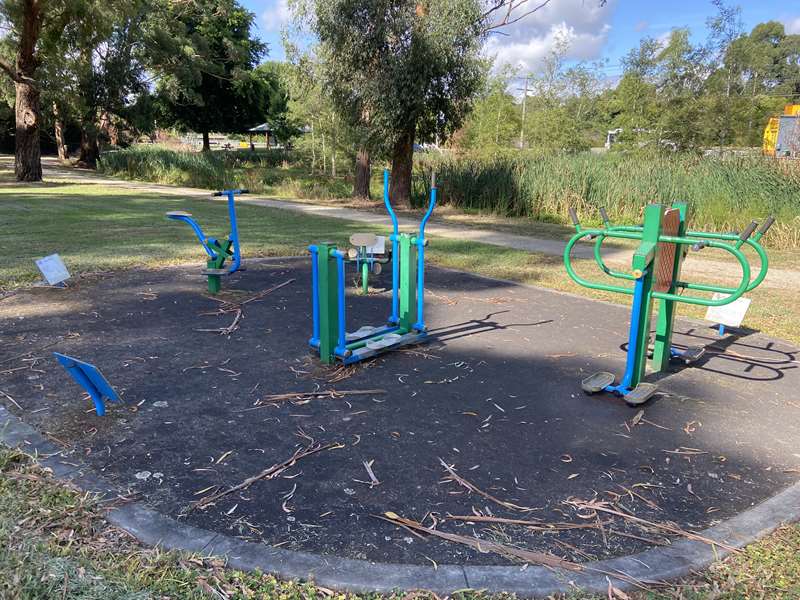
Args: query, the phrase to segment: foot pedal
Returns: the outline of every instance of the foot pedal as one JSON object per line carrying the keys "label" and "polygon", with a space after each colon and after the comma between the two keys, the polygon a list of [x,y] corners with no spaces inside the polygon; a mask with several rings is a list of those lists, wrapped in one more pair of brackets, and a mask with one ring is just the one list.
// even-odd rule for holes
{"label": "foot pedal", "polygon": [[345,337],[347,341],[351,341],[360,339],[368,336],[376,332],[380,328],[366,325],[368,326],[363,326],[357,330],[353,332],[346,333]]}
{"label": "foot pedal", "polygon": [[228,274],[228,270],[226,269],[206,269],[202,270],[202,275],[226,275]]}
{"label": "foot pedal", "polygon": [[706,350],[705,346],[693,346],[688,348],[680,354],[680,357],[687,365],[698,360],[705,354]]}
{"label": "foot pedal", "polygon": [[366,343],[366,347],[372,350],[378,350],[386,348],[396,344],[398,342],[399,342],[402,336],[392,333],[390,333],[377,340],[371,340]]}
{"label": "foot pedal", "polygon": [[607,372],[598,372],[582,380],[581,385],[584,392],[591,394],[602,391],[608,386],[613,384],[615,380],[615,376],[611,373]]}
{"label": "foot pedal", "polygon": [[623,396],[623,398],[628,405],[635,406],[645,403],[651,396],[657,392],[657,387],[655,384],[641,383],[638,386]]}

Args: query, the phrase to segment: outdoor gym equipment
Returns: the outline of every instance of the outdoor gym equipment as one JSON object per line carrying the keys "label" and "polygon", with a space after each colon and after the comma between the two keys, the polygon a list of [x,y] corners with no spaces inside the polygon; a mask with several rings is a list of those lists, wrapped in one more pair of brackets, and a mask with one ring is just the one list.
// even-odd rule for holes
{"label": "outdoor gym equipment", "polygon": [[348,251],[348,258],[356,263],[356,272],[360,273],[362,293],[365,295],[369,292],[369,272],[378,275],[382,272],[382,264],[387,263],[390,259],[385,254],[385,237],[367,233],[357,233],[350,236],[350,242],[354,247]]}
{"label": "outdoor gym equipment", "polygon": [[105,416],[105,399],[115,402],[120,402],[120,397],[95,365],[82,361],[70,356],[55,352],[54,356],[75,381],[86,391],[94,403],[97,416]]}
{"label": "outdoor gym equipment", "polygon": [[425,228],[435,206],[437,190],[434,173],[431,180],[430,201],[417,235],[399,232],[398,221],[389,197],[389,173],[387,169],[384,173],[384,203],[392,221],[393,231],[390,237],[392,244],[392,311],[386,325],[377,327],[366,325],[353,332],[346,332],[345,266],[349,256],[338,249],[333,243],[327,242],[309,246],[312,258],[312,288],[313,334],[308,344],[318,352],[322,362],[328,364],[340,361],[345,364],[350,364],[389,350],[424,340],[427,336],[424,318],[424,251],[427,244],[424,234]]}
{"label": "outdoor gym equipment", "polygon": [[[201,272],[208,277],[208,291],[212,294],[218,293],[221,288],[221,276],[230,275],[241,269],[241,255],[236,214],[235,205],[235,195],[250,193],[245,189],[221,190],[212,195],[216,197],[227,196],[230,227],[230,234],[223,240],[206,236],[199,225],[192,217],[191,213],[183,211],[172,211],[165,213],[168,219],[185,222],[192,228],[208,256],[207,267]],[[225,263],[230,257],[231,263],[229,267],[225,269]]]}
{"label": "outdoor gym equipment", "polygon": [[[612,226],[604,208],[599,209],[604,228],[582,229],[576,211],[571,208],[570,215],[577,232],[569,241],[564,252],[564,262],[568,274],[577,283],[587,288],[633,295],[633,299],[625,371],[621,382],[615,386],[615,375],[607,372],[598,372],[581,381],[583,390],[588,393],[607,391],[622,396],[629,405],[638,405],[650,398],[657,390],[655,385],[642,382],[646,369],[653,301],[658,300],[659,306],[652,357],[653,372],[665,372],[671,358],[683,359],[687,364],[703,356],[704,348],[696,347],[680,350],[671,345],[677,302],[711,307],[730,304],[759,285],[765,278],[768,268],[767,254],[759,242],[774,222],[774,217],[768,217],[757,231],[758,222],[753,221],[739,235],[687,231],[688,206],[684,203],[675,203],[667,210],[662,204],[651,204],[645,207],[643,226]],[[681,281],[680,274],[682,263],[690,248],[697,251],[707,248],[725,250],[736,258],[742,270],[740,283],[734,288]],[[576,274],[571,262],[571,251],[579,240],[587,237],[594,240],[594,258],[601,270],[610,277],[634,282],[632,288],[590,281]],[[601,246],[606,239],[635,240],[641,242],[633,255],[631,272],[615,271],[606,266],[601,256]],[[760,268],[756,277],[751,280],[751,266],[741,248],[744,244],[753,248],[759,258]],[[686,290],[713,292],[723,295],[712,299],[681,294]]]}

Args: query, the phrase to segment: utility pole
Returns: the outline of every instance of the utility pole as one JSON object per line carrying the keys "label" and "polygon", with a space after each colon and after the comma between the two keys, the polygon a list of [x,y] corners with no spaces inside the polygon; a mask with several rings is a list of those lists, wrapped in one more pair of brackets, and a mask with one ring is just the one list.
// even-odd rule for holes
{"label": "utility pole", "polygon": [[524,149],[524,130],[526,114],[526,104],[528,93],[528,84],[529,78],[527,75],[525,78],[524,93],[522,103],[522,113],[520,134],[519,145],[520,149]]}

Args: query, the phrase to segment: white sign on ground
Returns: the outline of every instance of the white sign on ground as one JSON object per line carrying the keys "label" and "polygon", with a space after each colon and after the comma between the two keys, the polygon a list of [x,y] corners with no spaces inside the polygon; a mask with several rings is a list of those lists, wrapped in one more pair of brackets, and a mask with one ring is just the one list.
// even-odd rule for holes
{"label": "white sign on ground", "polygon": [[48,284],[53,285],[58,285],[71,277],[64,262],[58,254],[53,254],[36,260],[36,264]]}
{"label": "white sign on ground", "polygon": [[[740,297],[732,303],[716,307],[712,306],[708,307],[706,315],[706,320],[729,327],[739,327],[743,321],[751,302],[750,298]],[[711,299],[718,300],[727,297],[727,294],[714,293]]]}

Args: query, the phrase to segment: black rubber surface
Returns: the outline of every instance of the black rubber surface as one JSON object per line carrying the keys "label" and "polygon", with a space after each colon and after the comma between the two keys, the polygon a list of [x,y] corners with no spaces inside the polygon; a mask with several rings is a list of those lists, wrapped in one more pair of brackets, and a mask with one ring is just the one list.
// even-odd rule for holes
{"label": "black rubber surface", "polygon": [[[585,396],[579,381],[595,370],[623,371],[627,310],[618,307],[533,288],[429,269],[428,323],[436,337],[429,345],[387,355],[347,373],[320,367],[306,349],[311,327],[307,261],[287,260],[256,265],[224,282],[239,291],[223,297],[241,299],[294,277],[296,281],[245,307],[239,329],[229,336],[196,330],[226,327],[234,315],[210,316],[220,303],[203,296],[204,280],[192,268],[119,274],[67,290],[33,290],[2,300],[2,388],[23,410],[3,398],[4,405],[120,485],[138,492],[158,510],[177,517],[211,485],[231,486],[290,456],[299,443],[298,428],[321,443],[340,442],[345,446],[303,459],[279,478],[258,483],[181,518],[189,524],[286,548],[373,560],[425,564],[508,564],[507,559],[440,540],[423,540],[371,516],[387,511],[418,520],[479,512],[505,517],[581,523],[568,498],[610,500],[646,519],[675,522],[688,529],[704,528],[780,491],[798,478],[800,411],[797,349],[757,334],[721,338],[704,326],[680,322],[677,341],[686,345],[713,344],[699,362],[657,382],[664,392],[643,406],[644,414],[607,395]],[[664,538],[617,519],[603,528],[541,533],[519,527],[447,521],[439,529],[582,560],[634,553],[649,544],[618,533],[659,541]],[[124,397],[123,405],[109,405],[108,416],[100,419],[50,354],[54,349],[97,364]],[[249,410],[265,395],[318,389],[386,389],[386,394],[317,399],[299,405],[286,401]],[[382,322],[390,310],[386,293],[350,299],[350,328]],[[439,457],[452,464],[461,476],[500,500],[536,509],[528,513],[510,510],[444,479]],[[380,485],[371,488],[363,461],[371,461]]]}

